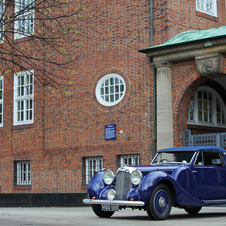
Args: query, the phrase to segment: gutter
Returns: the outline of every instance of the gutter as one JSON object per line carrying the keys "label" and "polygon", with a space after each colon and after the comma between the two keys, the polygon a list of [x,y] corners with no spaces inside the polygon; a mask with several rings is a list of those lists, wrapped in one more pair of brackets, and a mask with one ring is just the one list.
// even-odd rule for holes
{"label": "gutter", "polygon": [[[157,121],[156,104],[156,69],[154,65],[153,67],[153,95],[154,107],[153,105],[154,113],[154,137],[152,141],[152,157],[154,157],[156,153],[156,149],[157,133]],[[153,0],[150,0],[150,47],[153,47]],[[150,57],[150,63],[152,62]]]}

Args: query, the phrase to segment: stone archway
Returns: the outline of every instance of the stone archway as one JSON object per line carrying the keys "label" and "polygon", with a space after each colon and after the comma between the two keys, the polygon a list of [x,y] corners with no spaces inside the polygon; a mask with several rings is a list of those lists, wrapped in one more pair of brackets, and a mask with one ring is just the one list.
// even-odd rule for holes
{"label": "stone archway", "polygon": [[[173,147],[177,145],[177,141],[175,137],[174,125],[176,122],[177,116],[174,115],[174,110],[180,101],[180,97],[173,97],[172,87],[171,70],[172,65],[176,63],[181,63],[182,67],[184,62],[192,60],[197,63],[190,69],[194,70],[195,69],[199,75],[204,81],[218,76],[226,76],[222,71],[224,56],[226,53],[226,27],[222,27],[225,29],[217,28],[225,31],[224,36],[222,33],[218,38],[217,30],[210,29],[205,31],[205,38],[203,38],[203,31],[195,31],[197,34],[197,38],[194,42],[194,37],[190,35],[190,32],[183,32],[172,39],[161,45],[152,47],[145,49],[139,51],[151,58],[152,64],[157,70],[157,145],[157,149]],[[183,109],[187,110],[188,106]],[[199,32],[202,34],[200,37]],[[172,101],[176,101],[173,104]]]}

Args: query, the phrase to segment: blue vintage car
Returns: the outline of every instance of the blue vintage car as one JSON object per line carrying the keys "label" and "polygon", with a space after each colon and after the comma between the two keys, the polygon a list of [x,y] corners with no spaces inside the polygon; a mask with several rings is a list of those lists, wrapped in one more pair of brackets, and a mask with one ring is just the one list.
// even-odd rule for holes
{"label": "blue vintage car", "polygon": [[146,210],[150,218],[158,220],[163,220],[167,218],[170,213],[172,206],[182,208],[189,214],[197,214],[203,206],[210,206],[226,204],[226,151],[217,147],[179,147],[159,150],[149,166],[124,166],[119,168],[115,174],[109,170],[104,170],[94,175],[88,186],[88,197],[82,201],[86,204],[91,204],[95,214],[100,217],[110,217],[117,211],[126,208],[134,208]]}

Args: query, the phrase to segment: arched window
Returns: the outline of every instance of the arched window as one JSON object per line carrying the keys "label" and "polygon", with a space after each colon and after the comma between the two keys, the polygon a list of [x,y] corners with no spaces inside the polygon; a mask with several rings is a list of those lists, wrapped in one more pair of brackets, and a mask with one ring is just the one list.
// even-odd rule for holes
{"label": "arched window", "polygon": [[219,126],[224,127],[226,126],[225,121],[225,114],[226,112],[225,105],[218,93],[209,87],[200,87],[196,92],[193,99],[191,101],[189,106],[188,119],[188,124],[196,124],[212,126]]}

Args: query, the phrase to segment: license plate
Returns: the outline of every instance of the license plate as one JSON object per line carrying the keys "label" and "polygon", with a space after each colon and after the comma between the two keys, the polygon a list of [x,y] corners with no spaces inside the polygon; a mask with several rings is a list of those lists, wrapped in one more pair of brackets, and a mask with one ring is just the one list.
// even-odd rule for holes
{"label": "license plate", "polygon": [[111,212],[119,211],[119,206],[117,205],[102,205],[102,211],[106,211]]}

